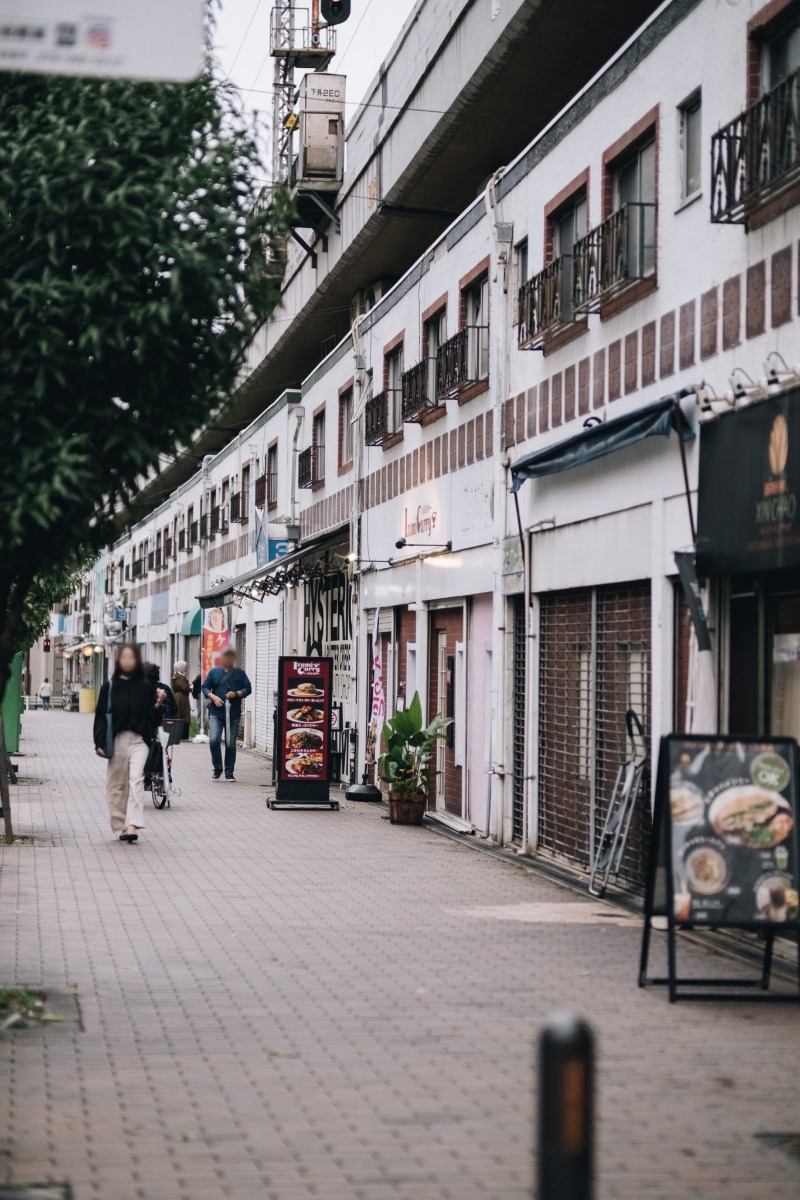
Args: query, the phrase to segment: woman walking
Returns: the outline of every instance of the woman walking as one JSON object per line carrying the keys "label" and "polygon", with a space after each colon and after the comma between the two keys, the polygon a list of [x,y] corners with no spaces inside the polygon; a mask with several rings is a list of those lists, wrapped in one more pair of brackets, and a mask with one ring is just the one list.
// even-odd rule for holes
{"label": "woman walking", "polygon": [[138,830],[144,826],[144,795],[143,775],[154,728],[166,694],[162,688],[157,689],[145,678],[139,647],[132,644],[126,644],[120,649],[112,678],[102,686],[97,705],[94,724],[94,740],[97,756],[109,758],[106,791],[112,832],[129,844],[137,842]]}
{"label": "woman walking", "polygon": [[192,685],[187,676],[187,661],[177,661],[174,665],[174,669],[171,681],[172,690],[177,708],[177,718],[184,723],[182,738],[189,739],[191,712],[190,705],[190,696],[192,689]]}

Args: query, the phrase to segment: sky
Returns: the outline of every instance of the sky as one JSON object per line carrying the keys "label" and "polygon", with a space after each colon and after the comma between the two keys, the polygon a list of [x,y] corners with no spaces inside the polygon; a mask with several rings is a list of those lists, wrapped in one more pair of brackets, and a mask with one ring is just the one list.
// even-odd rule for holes
{"label": "sky", "polygon": [[[269,53],[269,25],[272,0],[222,0],[217,19],[216,50],[223,70],[239,89],[248,108],[258,114],[257,124],[263,126],[259,142],[267,163],[270,155],[271,92],[273,61]],[[357,106],[413,7],[414,0],[353,0],[350,19],[337,26],[337,54],[327,70],[346,75],[347,116],[354,114]],[[299,9],[298,26],[307,24],[306,10]]]}

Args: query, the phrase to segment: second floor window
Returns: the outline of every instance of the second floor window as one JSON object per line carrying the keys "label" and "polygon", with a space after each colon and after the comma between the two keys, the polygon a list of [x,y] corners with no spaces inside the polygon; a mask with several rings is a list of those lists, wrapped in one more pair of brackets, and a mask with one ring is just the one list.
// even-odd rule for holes
{"label": "second floor window", "polygon": [[312,479],[315,484],[324,480],[325,474],[325,412],[320,412],[313,418],[312,435]]}
{"label": "second floor window", "polygon": [[585,192],[581,192],[575,196],[551,218],[550,225],[553,259],[561,259],[561,268],[559,294],[559,323],[571,322],[574,318],[573,307],[574,281],[574,245],[587,233],[587,208]]}
{"label": "second floor window", "polygon": [[431,404],[437,400],[437,355],[439,348],[447,341],[447,326],[446,309],[443,309],[426,322],[424,333],[426,362],[426,378],[427,400]]}
{"label": "second floor window", "polygon": [[266,494],[267,504],[270,509],[277,505],[278,497],[278,446],[276,444],[269,447],[267,454],[266,465]]}
{"label": "second floor window", "polygon": [[612,194],[614,211],[618,211],[627,206],[627,231],[626,240],[627,274],[629,278],[643,278],[655,271],[656,155],[655,141],[653,138],[622,159],[612,170]]}
{"label": "second floor window", "polygon": [[681,187],[680,200],[684,201],[699,193],[702,185],[701,172],[702,153],[701,134],[701,94],[699,90],[680,107],[679,112]]}
{"label": "second floor window", "polygon": [[776,87],[800,69],[800,23],[795,19],[777,30],[763,42],[761,56],[761,86],[762,94]]}
{"label": "second floor window", "polygon": [[386,377],[388,433],[392,434],[402,429],[402,375],[404,367],[403,347],[402,345],[386,356]]}
{"label": "second floor window", "polygon": [[339,468],[345,467],[353,462],[353,426],[352,422],[353,404],[353,392],[350,387],[339,396],[339,428],[340,432],[339,447]]}
{"label": "second floor window", "polygon": [[488,276],[484,277],[466,288],[463,294],[465,325],[467,332],[467,367],[470,379],[474,381],[482,380],[488,377],[489,323],[489,297]]}

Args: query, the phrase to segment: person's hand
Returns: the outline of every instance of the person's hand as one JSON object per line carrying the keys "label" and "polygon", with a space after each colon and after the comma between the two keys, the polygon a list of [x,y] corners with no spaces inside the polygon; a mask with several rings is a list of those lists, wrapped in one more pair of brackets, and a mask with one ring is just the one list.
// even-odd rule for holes
{"label": "person's hand", "polygon": [[157,698],[156,701],[156,707],[161,707],[163,703],[166,698],[166,693],[163,689],[159,688],[156,693]]}
{"label": "person's hand", "polygon": [[232,690],[227,692],[226,697],[228,700],[232,700],[238,698],[238,693]]}
{"label": "person's hand", "polygon": [[217,707],[223,707],[223,700],[213,693],[211,693],[210,698]]}
{"label": "person's hand", "polygon": [[100,747],[96,747],[95,754],[100,757],[105,758],[105,751]]}

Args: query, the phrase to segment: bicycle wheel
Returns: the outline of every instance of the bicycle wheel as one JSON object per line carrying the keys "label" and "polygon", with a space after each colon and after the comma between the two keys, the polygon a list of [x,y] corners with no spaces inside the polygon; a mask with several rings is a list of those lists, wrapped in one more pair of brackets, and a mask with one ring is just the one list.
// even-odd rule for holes
{"label": "bicycle wheel", "polygon": [[156,809],[163,809],[167,801],[163,777],[159,774],[153,774],[150,779],[150,787],[153,804]]}

